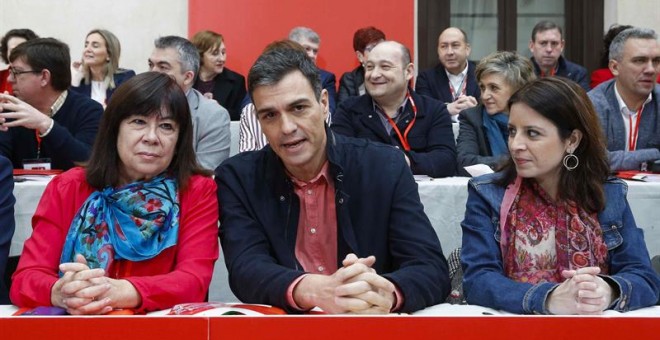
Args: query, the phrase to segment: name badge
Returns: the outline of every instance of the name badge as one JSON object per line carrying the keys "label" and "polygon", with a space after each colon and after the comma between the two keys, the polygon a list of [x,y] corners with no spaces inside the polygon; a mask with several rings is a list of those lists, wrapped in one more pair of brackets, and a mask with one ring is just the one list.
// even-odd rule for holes
{"label": "name badge", "polygon": [[24,159],[23,162],[23,168],[27,170],[51,170],[51,159],[49,158],[40,158],[36,159]]}

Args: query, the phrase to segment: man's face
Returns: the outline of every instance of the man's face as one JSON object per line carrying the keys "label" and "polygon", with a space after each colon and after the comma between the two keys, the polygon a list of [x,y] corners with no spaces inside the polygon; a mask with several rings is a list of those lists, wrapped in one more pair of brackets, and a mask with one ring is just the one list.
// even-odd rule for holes
{"label": "man's face", "polygon": [[45,71],[39,72],[26,63],[23,58],[18,58],[9,64],[12,71],[8,79],[11,82],[14,96],[32,105],[43,95],[41,89],[45,81],[43,73]]}
{"label": "man's face", "polygon": [[178,52],[173,48],[167,48],[163,49],[155,48],[148,60],[149,70],[166,74],[172,77],[183,90],[186,91],[191,88],[194,80],[194,73],[191,71],[184,72],[179,58]]}
{"label": "man's face", "polygon": [[303,39],[300,43],[305,49],[308,56],[316,63],[320,44],[312,42],[311,41],[307,39]]}
{"label": "man's face", "polygon": [[264,134],[274,152],[279,156],[287,170],[296,178],[302,180],[310,180],[317,175],[326,159],[325,145],[326,145],[325,119],[328,112],[328,102],[327,91],[323,89],[320,100],[316,99],[314,92],[310,83],[301,72],[296,70],[288,74],[277,83],[272,85],[260,86],[254,89],[252,97],[257,113],[257,118]]}
{"label": "man's face", "polygon": [[529,42],[529,48],[536,62],[540,67],[542,69],[549,69],[554,68],[563,51],[564,46],[564,42],[558,29],[553,29],[537,32],[535,36],[535,40]]}
{"label": "man's face", "polygon": [[620,61],[614,60],[610,60],[610,69],[616,78],[617,88],[627,94],[642,98],[648,96],[654,88],[657,76],[660,69],[660,44],[655,39],[643,39],[629,38],[624,44],[622,56]]}
{"label": "man's face", "polygon": [[376,102],[391,100],[399,97],[406,93],[407,89],[407,84],[413,75],[414,67],[412,63],[405,65],[403,63],[403,55],[399,45],[392,42],[384,42],[376,46],[368,56],[365,66],[365,86],[367,91]]}
{"label": "man's face", "polygon": [[442,32],[438,40],[438,53],[439,59],[443,66],[452,74],[458,74],[464,70],[471,50],[470,46],[465,42],[465,38],[460,30],[453,28],[449,28]]}

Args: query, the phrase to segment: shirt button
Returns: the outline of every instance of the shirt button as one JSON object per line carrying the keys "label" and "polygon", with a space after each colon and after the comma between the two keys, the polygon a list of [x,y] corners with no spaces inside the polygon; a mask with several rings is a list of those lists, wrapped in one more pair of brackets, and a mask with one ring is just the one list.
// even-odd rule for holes
{"label": "shirt button", "polygon": [[372,118],[372,115],[368,115],[368,118]]}
{"label": "shirt button", "polygon": [[343,198],[341,198],[338,200],[339,204],[343,204],[343,200],[344,202]]}
{"label": "shirt button", "polygon": [[311,190],[307,190],[307,194],[310,195],[312,195],[313,191],[310,189]]}
{"label": "shirt button", "polygon": [[279,200],[280,198],[280,201],[284,201],[285,199],[285,197],[284,196],[280,196]]}
{"label": "shirt button", "polygon": [[326,269],[322,266],[318,266],[318,268],[317,268],[319,272],[322,272]]}
{"label": "shirt button", "polygon": [[311,234],[315,234],[316,233],[316,229],[315,228],[311,228],[310,231]]}

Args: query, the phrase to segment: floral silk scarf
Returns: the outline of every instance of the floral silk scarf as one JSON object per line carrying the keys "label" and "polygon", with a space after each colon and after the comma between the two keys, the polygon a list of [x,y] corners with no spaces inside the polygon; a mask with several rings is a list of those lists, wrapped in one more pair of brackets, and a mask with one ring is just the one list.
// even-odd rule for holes
{"label": "floral silk scarf", "polygon": [[535,181],[518,177],[514,183],[507,190],[502,208],[506,208],[508,200],[511,208],[500,212],[506,215],[504,224],[501,228],[501,246],[505,275],[515,281],[535,284],[543,282],[552,282],[559,283],[565,280],[561,274],[562,270],[571,270],[591,266],[599,266],[603,275],[608,273],[607,256],[607,249],[596,214],[590,214],[572,201],[553,202],[546,192]]}
{"label": "floral silk scarf", "polygon": [[73,262],[77,253],[84,256],[90,268],[102,268],[107,271],[115,260],[141,261],[153,258],[165,249],[177,244],[179,224],[179,206],[177,184],[175,179],[162,174],[150,180],[135,182],[120,188],[107,187],[103,190],[92,193],[83,204],[73,219],[63,247],[60,263]]}

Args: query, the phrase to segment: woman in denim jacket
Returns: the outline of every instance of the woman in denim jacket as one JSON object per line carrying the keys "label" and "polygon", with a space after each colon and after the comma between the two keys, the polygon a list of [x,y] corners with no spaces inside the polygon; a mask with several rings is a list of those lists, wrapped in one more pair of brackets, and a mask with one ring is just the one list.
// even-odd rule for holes
{"label": "woman in denim jacket", "polygon": [[508,165],[503,172],[475,178],[470,181],[465,219],[462,223],[463,239],[461,258],[464,271],[464,289],[468,303],[519,313],[550,314],[599,314],[608,309],[626,311],[653,305],[659,300],[660,280],[652,268],[641,230],[636,225],[626,198],[627,186],[622,180],[609,179],[605,145],[596,114],[584,90],[571,81],[549,76],[527,84],[511,97],[508,104],[510,109],[508,145],[511,157]]}

